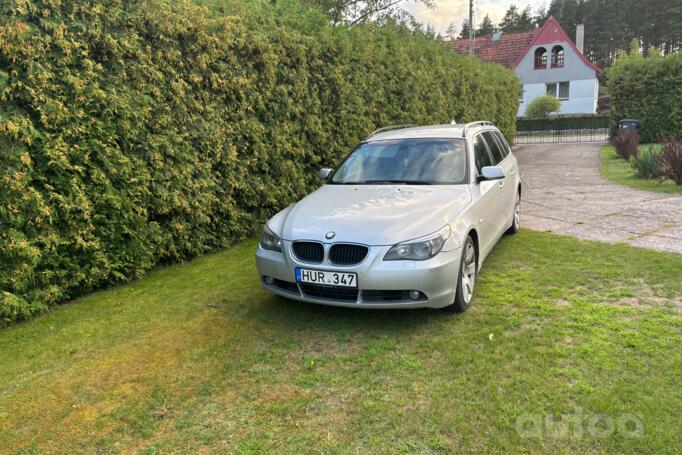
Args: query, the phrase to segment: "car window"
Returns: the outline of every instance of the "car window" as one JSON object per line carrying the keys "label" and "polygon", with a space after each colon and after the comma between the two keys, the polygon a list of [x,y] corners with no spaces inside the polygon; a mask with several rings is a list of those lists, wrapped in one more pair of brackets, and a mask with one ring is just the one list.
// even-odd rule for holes
{"label": "car window", "polygon": [[422,138],[424,139],[403,139],[374,141],[361,144],[339,167],[331,179],[331,183],[342,184],[369,184],[392,183],[419,184],[458,184],[467,183],[468,177],[465,143],[463,139]]}
{"label": "car window", "polygon": [[503,160],[505,155],[503,153],[500,145],[494,135],[492,131],[487,131],[482,133],[482,137],[483,136],[490,149],[493,161],[493,165],[497,165]]}
{"label": "car window", "polygon": [[498,139],[503,151],[504,156],[506,157],[511,151],[511,150],[505,138],[500,131],[495,131],[494,133],[497,139]]}
{"label": "car window", "polygon": [[488,166],[492,166],[492,160],[490,156],[488,147],[481,134],[475,136],[473,144],[474,144],[474,148],[475,162],[478,174],[480,175],[482,168]]}

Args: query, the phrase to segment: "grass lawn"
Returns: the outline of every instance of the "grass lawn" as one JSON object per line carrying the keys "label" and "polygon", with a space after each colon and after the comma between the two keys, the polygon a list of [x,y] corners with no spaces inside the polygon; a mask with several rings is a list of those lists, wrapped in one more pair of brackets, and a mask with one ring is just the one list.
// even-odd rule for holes
{"label": "grass lawn", "polygon": [[[483,268],[472,310],[459,316],[431,310],[393,311],[349,310],[291,302],[260,290],[254,268],[254,240],[186,264],[157,269],[135,283],[96,293],[55,309],[40,319],[0,330],[0,452],[129,452],[162,453],[177,452],[462,453],[671,452],[682,446],[679,417],[682,413],[682,256],[523,231],[517,236],[503,238]],[[572,417],[568,433],[560,431],[562,413]]]}
{"label": "grass lawn", "polygon": [[[630,165],[616,154],[615,148],[610,145],[603,145],[601,151],[601,174],[611,180],[624,185],[644,190],[666,193],[682,194],[682,186],[678,186],[672,180],[659,181],[661,180],[646,179],[635,176]],[[645,144],[640,146],[640,150],[651,146],[651,144]]]}

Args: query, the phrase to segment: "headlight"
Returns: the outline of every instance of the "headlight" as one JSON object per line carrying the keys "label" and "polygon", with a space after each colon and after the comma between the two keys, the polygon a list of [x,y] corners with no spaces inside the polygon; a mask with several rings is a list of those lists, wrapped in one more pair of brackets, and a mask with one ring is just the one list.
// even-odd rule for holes
{"label": "headlight", "polygon": [[278,252],[282,252],[282,240],[267,227],[267,224],[263,230],[260,241],[260,245],[263,249],[270,250]]}
{"label": "headlight", "polygon": [[437,233],[422,240],[412,241],[394,245],[384,256],[384,260],[425,260],[433,257],[440,252],[451,233],[450,225],[446,226]]}

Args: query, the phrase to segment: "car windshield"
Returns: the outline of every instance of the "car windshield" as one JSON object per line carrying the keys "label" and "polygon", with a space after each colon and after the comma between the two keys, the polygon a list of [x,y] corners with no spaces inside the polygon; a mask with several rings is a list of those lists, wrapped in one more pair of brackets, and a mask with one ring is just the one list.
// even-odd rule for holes
{"label": "car windshield", "polygon": [[467,183],[467,163],[464,139],[432,139],[408,139],[376,141],[361,144],[353,153],[348,156],[334,174],[330,183],[339,184],[456,184]]}

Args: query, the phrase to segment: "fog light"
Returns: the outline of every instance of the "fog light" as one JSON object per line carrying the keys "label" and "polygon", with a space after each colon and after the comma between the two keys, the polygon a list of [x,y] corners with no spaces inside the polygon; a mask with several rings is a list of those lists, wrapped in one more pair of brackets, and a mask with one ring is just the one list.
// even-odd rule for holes
{"label": "fog light", "polygon": [[274,279],[273,278],[269,276],[265,276],[264,280],[267,285],[272,285],[274,283]]}
{"label": "fog light", "polygon": [[413,300],[417,300],[420,298],[421,294],[420,292],[415,290],[411,290],[410,292],[409,290],[409,297]]}

